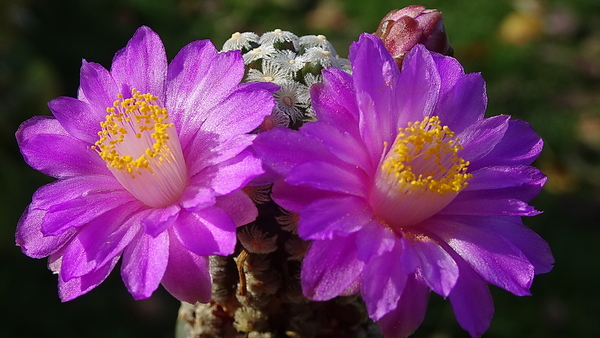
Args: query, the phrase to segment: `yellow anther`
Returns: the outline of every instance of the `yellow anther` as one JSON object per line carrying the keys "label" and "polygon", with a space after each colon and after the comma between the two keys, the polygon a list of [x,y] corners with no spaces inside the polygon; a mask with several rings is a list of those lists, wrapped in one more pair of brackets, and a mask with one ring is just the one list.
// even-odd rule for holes
{"label": "yellow anther", "polygon": [[[123,94],[117,95],[118,99],[113,102],[113,107],[106,107],[107,114],[104,122],[99,123],[102,129],[98,134],[99,138],[93,147],[107,163],[109,167],[125,171],[135,178],[135,174],[140,174],[140,169],[152,170],[147,159],[156,157],[163,153],[171,152],[167,143],[169,139],[167,131],[174,126],[169,121],[167,110],[157,103],[159,97],[149,94],[143,94],[132,88],[132,98],[123,99]],[[143,143],[144,149],[122,154],[122,151],[128,152],[138,147],[140,141],[129,141],[128,134],[135,135],[136,140],[143,138],[148,131],[154,131],[150,134],[151,142]]]}
{"label": "yellow anther", "polygon": [[400,189],[407,183],[413,188],[422,188],[442,194],[449,192],[458,192],[467,186],[467,181],[472,175],[466,173],[469,163],[457,155],[462,148],[449,127],[440,125],[439,116],[425,117],[423,121],[409,122],[406,128],[400,128],[396,139],[386,158],[381,165],[382,173],[390,179],[395,180],[395,186]]}

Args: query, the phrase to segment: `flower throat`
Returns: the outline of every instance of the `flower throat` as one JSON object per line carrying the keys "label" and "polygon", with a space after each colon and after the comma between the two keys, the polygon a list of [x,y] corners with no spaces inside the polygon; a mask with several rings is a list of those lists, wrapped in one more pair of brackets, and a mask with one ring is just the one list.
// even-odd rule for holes
{"label": "flower throat", "polygon": [[164,207],[176,201],[182,193],[188,182],[187,170],[176,130],[168,115],[167,109],[161,105],[158,98],[150,93],[142,94],[135,89],[131,90],[131,98],[125,98],[120,93],[111,107],[106,108],[107,114],[105,120],[100,123],[99,139],[92,148],[98,152],[118,181],[140,201],[151,207]]}
{"label": "flower throat", "polygon": [[468,185],[467,181],[472,175],[466,173],[469,163],[457,155],[463,149],[448,126],[441,126],[438,116],[433,116],[411,123],[405,128],[400,128],[393,145],[381,161],[376,175],[375,188],[370,196],[377,214],[389,223],[398,226],[408,226],[413,225],[433,215],[442,209],[455,198],[458,193]]}

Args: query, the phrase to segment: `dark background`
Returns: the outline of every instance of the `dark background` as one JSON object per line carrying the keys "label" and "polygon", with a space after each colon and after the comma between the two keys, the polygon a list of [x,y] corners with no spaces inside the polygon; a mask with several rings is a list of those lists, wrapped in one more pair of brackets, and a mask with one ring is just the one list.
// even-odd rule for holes
{"label": "dark background", "polygon": [[[0,0],[0,307],[0,337],[172,337],[179,303],[161,288],[148,300],[134,301],[121,282],[118,267],[104,283],[89,293],[67,303],[61,303],[57,295],[56,278],[46,267],[46,261],[27,258],[14,243],[15,224],[37,188],[52,180],[30,168],[24,163],[15,142],[14,133],[21,122],[35,115],[49,115],[46,102],[58,96],[76,96],[81,59],[98,62],[109,68],[114,52],[122,48],[139,25],[148,25],[162,36],[170,59],[184,45],[196,39],[210,39],[219,47],[235,31],[254,31],[260,34],[278,28],[300,34],[325,34],[341,55],[346,58],[349,45],[364,31],[373,32],[381,19],[389,10],[412,4],[405,1],[303,0],[47,0]],[[420,3],[441,10],[457,57],[469,72],[481,72],[487,81],[489,101],[488,115],[507,114],[529,121],[545,140],[545,149],[536,163],[550,178],[543,191],[533,204],[545,213],[524,221],[549,242],[556,259],[556,267],[551,273],[536,277],[532,289],[533,297],[518,297],[492,286],[497,313],[485,337],[600,337],[600,297],[597,284],[600,276],[597,243],[600,236],[600,4],[597,0],[514,1],[431,0]],[[449,303],[433,294],[426,319],[414,337],[448,338],[469,336],[457,325]]]}

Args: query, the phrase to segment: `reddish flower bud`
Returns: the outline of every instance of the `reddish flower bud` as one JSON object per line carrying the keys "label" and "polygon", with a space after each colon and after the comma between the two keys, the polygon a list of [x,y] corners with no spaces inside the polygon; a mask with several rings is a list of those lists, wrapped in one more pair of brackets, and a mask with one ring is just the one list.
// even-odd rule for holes
{"label": "reddish flower bud", "polygon": [[377,30],[374,34],[382,39],[386,48],[394,58],[400,67],[405,54],[416,44],[422,44],[429,50],[446,55],[452,55],[453,51],[450,45],[444,26],[441,12],[418,5],[413,5],[400,9],[392,10],[382,19]]}

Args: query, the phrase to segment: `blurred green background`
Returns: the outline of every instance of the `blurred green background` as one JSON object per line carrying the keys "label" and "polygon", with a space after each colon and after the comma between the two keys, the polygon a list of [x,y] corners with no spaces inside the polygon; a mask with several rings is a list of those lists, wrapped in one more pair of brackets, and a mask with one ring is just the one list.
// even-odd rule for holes
{"label": "blurred green background", "polygon": [[[24,163],[14,140],[14,133],[21,122],[35,115],[49,115],[46,102],[58,96],[76,96],[81,59],[98,62],[108,68],[115,52],[124,46],[138,26],[148,25],[161,35],[170,57],[191,40],[210,39],[219,47],[235,31],[254,31],[260,34],[278,27],[298,34],[325,34],[344,58],[350,45],[362,31],[373,32],[386,12],[414,3],[403,1],[302,0],[0,0],[0,307],[0,337],[172,337],[179,304],[161,288],[148,300],[134,301],[121,282],[118,269],[100,286],[88,294],[68,303],[61,303],[56,292],[56,277],[47,270],[45,260],[28,259],[14,244],[15,225],[36,189],[52,180],[30,168]],[[596,0],[522,0],[518,1],[424,0],[419,3],[442,11],[449,36],[457,57],[469,72],[482,72],[487,82],[490,115],[508,114],[529,121],[547,143],[537,164],[550,177],[543,193],[532,203],[545,212],[524,222],[549,242],[556,258],[556,267],[551,273],[536,277],[532,289],[533,297],[517,297],[492,286],[497,313],[485,337],[600,337],[600,306],[598,249],[600,210],[600,2]],[[414,337],[450,338],[468,336],[456,323],[449,303],[432,294],[427,318]]]}

